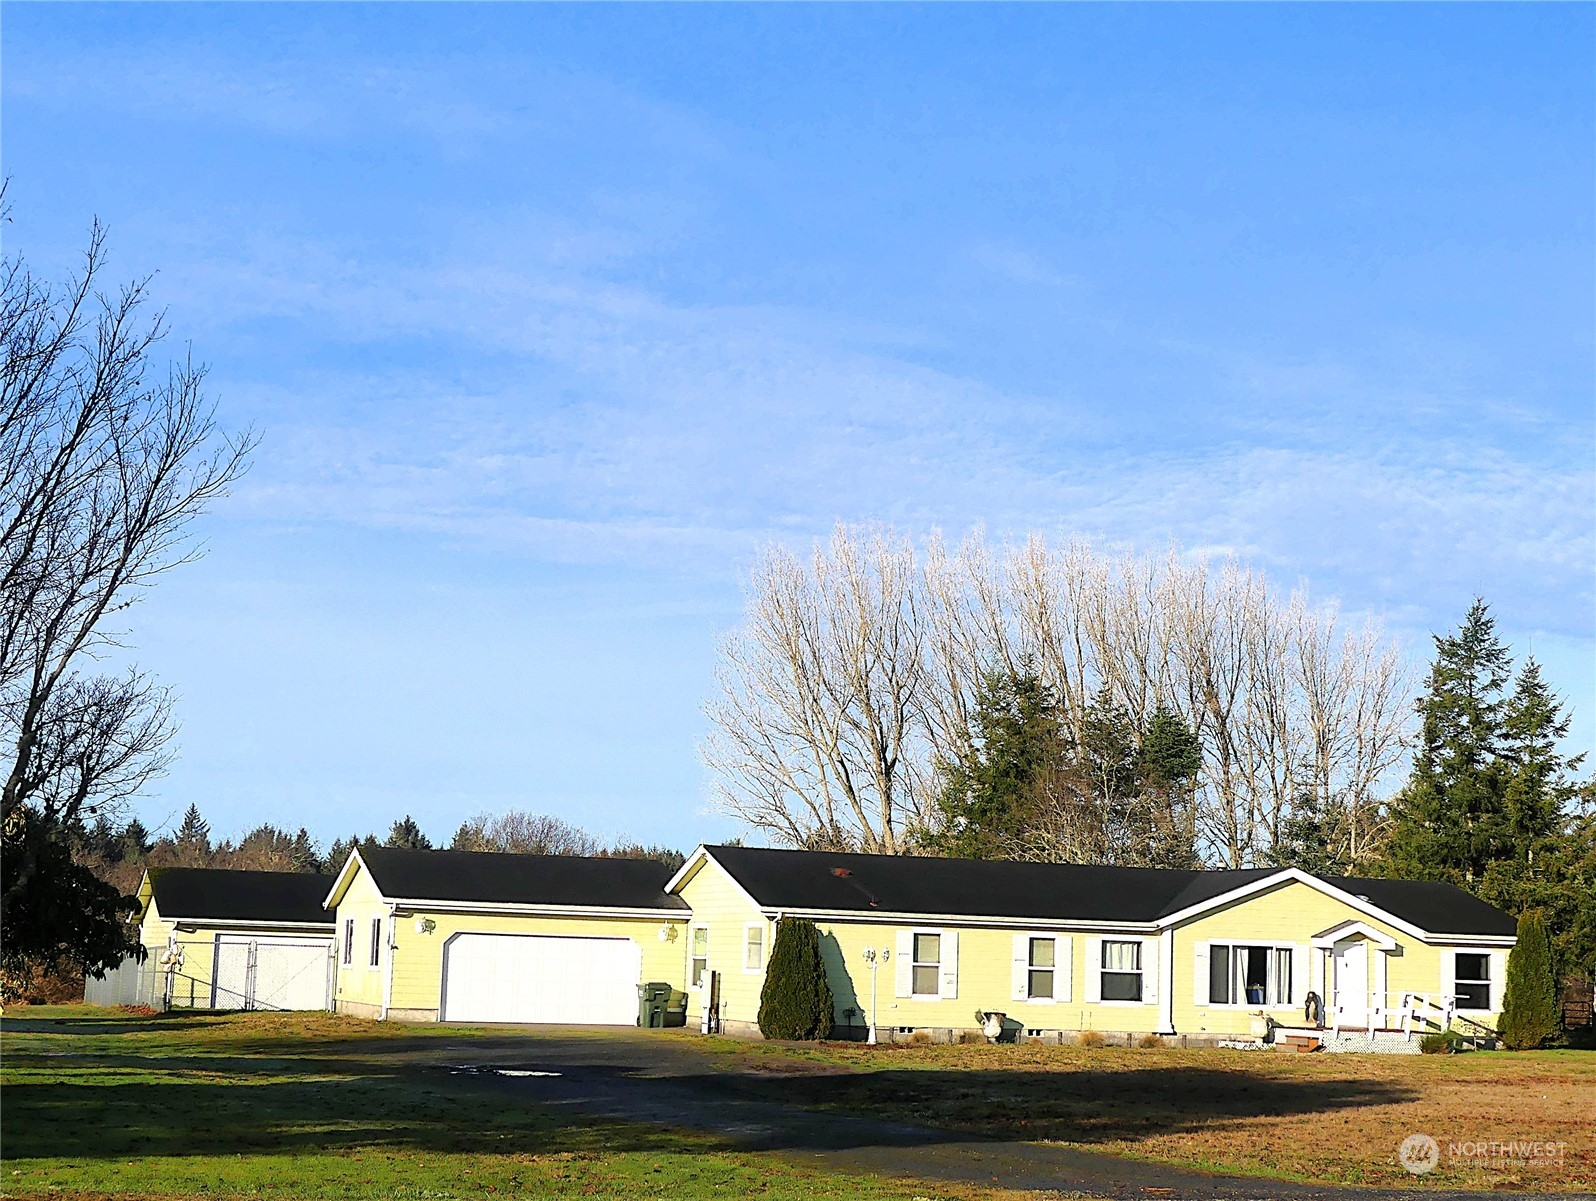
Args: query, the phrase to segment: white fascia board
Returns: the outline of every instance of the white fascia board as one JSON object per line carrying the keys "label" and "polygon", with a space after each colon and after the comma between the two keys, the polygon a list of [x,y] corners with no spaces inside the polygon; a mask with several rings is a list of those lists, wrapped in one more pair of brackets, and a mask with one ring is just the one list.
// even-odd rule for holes
{"label": "white fascia board", "polygon": [[1022,930],[1083,930],[1145,934],[1158,932],[1159,924],[1151,922],[1141,923],[1052,918],[985,916],[964,914],[937,914],[866,910],[832,910],[789,908],[777,909],[766,905],[762,910],[767,916],[779,915],[817,920],[871,922],[881,924],[923,926],[954,926]]}
{"label": "white fascia board", "polygon": [[703,844],[699,844],[695,850],[687,856],[683,864],[665,885],[663,891],[668,894],[672,893],[689,879],[699,864],[709,857],[706,848]]}
{"label": "white fascia board", "polygon": [[384,898],[391,909],[404,912],[476,913],[530,916],[593,916],[626,918],[657,919],[686,922],[691,918],[691,910],[670,908],[631,908],[598,906],[552,905],[451,901],[432,898]]}
{"label": "white fascia board", "polygon": [[1474,935],[1452,934],[1433,934],[1427,936],[1427,941],[1440,945],[1453,946],[1476,946],[1500,948],[1510,948],[1516,945],[1516,935]]}
{"label": "white fascia board", "polygon": [[[352,881],[354,872],[365,866],[357,845],[351,851],[349,856],[335,878],[334,883],[328,895],[324,900],[323,907],[329,909],[335,909],[339,899]],[[376,886],[375,877],[372,884]]]}

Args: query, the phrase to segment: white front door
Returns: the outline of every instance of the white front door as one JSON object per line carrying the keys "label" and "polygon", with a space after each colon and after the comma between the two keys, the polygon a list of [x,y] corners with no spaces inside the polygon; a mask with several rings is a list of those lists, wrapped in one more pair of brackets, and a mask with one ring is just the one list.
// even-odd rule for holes
{"label": "white front door", "polygon": [[1364,940],[1336,944],[1333,953],[1335,1026],[1367,1028],[1369,1024],[1369,984],[1368,945]]}
{"label": "white front door", "polygon": [[460,933],[449,940],[444,952],[442,1021],[635,1025],[638,1017],[642,950],[634,940],[620,938]]}

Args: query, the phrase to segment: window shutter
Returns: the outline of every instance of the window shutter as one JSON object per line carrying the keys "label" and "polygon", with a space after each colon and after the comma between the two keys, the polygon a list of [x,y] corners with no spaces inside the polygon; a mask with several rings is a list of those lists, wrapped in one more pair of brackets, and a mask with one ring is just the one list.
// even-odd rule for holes
{"label": "window shutter", "polygon": [[1440,999],[1443,1005],[1456,1005],[1456,951],[1448,949],[1443,951],[1441,955],[1442,967],[1442,977],[1441,984],[1442,994]]}
{"label": "window shutter", "polygon": [[1012,939],[1012,957],[1011,990],[1012,999],[1016,1001],[1026,1001],[1029,997],[1028,977],[1029,967],[1029,946],[1030,936],[1023,934],[1013,934]]}
{"label": "window shutter", "polygon": [[1198,1007],[1205,1007],[1210,1004],[1209,953],[1209,941],[1199,941],[1194,944],[1194,987],[1193,1000]]}
{"label": "window shutter", "polygon": [[1307,992],[1310,988],[1309,980],[1310,964],[1313,952],[1310,944],[1291,944],[1292,956],[1291,1004],[1299,1008],[1304,1005]]}
{"label": "window shutter", "polygon": [[1055,940],[1055,999],[1061,1002],[1069,1002],[1072,997],[1072,937],[1060,934]]}
{"label": "window shutter", "polygon": [[1098,1003],[1101,999],[1101,967],[1102,961],[1101,938],[1093,936],[1085,939],[1085,951],[1087,958],[1085,966],[1085,1002],[1090,1003]]}
{"label": "window shutter", "polygon": [[1496,950],[1489,953],[1489,1002],[1491,1010],[1497,1013],[1501,1011],[1504,993],[1507,952]]}
{"label": "window shutter", "polygon": [[908,997],[912,995],[913,934],[912,930],[899,930],[896,936],[895,965],[895,996],[900,997]]}
{"label": "window shutter", "polygon": [[958,995],[958,956],[959,936],[957,931],[943,931],[941,935],[942,957],[940,998],[945,999],[956,999]]}
{"label": "window shutter", "polygon": [[1142,970],[1143,984],[1142,999],[1144,1004],[1157,1004],[1159,995],[1159,980],[1161,972],[1160,940],[1155,938],[1141,940],[1142,950]]}

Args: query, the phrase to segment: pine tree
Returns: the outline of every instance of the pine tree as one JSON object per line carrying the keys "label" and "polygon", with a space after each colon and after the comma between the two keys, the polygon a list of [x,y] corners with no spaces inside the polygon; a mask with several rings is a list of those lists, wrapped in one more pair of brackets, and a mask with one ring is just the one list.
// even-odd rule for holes
{"label": "pine tree", "polygon": [[405,817],[393,823],[384,845],[390,848],[421,850],[432,850],[432,844],[412,817],[408,813]]}
{"label": "pine tree", "polygon": [[1506,1046],[1514,1050],[1535,1049],[1555,1034],[1559,1025],[1558,991],[1549,938],[1539,911],[1529,911],[1519,917],[1517,932],[1517,941],[1508,958],[1503,1007],[1499,1022],[1499,1032]]}
{"label": "pine tree", "polygon": [[176,836],[176,841],[184,850],[202,855],[208,855],[211,849],[209,824],[203,819],[195,803],[191,803],[187,809]]}
{"label": "pine tree", "polygon": [[1343,807],[1322,798],[1316,790],[1306,788],[1294,800],[1281,832],[1269,853],[1270,862],[1275,866],[1294,867],[1319,875],[1343,875],[1350,867],[1348,815]]}
{"label": "pine tree", "polygon": [[1137,762],[1142,795],[1140,844],[1146,848],[1140,862],[1149,866],[1188,868],[1197,867],[1195,781],[1203,763],[1200,739],[1179,714],[1160,702],[1143,736]]}
{"label": "pine tree", "polygon": [[987,674],[978,690],[971,720],[972,746],[958,761],[942,765],[946,781],[938,799],[939,829],[922,840],[929,850],[957,857],[989,858],[1002,856],[1005,845],[1020,834],[1036,804],[1038,790],[1049,774],[1063,764],[1067,745],[1061,729],[1057,701],[1051,689],[1028,666],[1019,673],[999,672]]}
{"label": "pine tree", "polygon": [[813,1040],[829,1036],[834,1022],[834,1000],[827,978],[818,930],[813,922],[806,919],[782,918],[778,923],[767,967],[758,1016],[759,1029],[767,1039]]}
{"label": "pine tree", "polygon": [[290,851],[290,859],[294,872],[317,873],[324,869],[317,852],[315,844],[304,827],[301,827],[295,836]]}
{"label": "pine tree", "polygon": [[1400,878],[1444,880],[1477,889],[1491,863],[1514,854],[1513,832],[1505,797],[1508,774],[1501,759],[1506,702],[1501,693],[1510,676],[1509,652],[1496,636],[1494,621],[1482,599],[1475,601],[1457,634],[1436,637],[1436,658],[1417,708],[1422,720],[1420,743],[1407,785],[1393,802],[1391,823],[1380,870]]}

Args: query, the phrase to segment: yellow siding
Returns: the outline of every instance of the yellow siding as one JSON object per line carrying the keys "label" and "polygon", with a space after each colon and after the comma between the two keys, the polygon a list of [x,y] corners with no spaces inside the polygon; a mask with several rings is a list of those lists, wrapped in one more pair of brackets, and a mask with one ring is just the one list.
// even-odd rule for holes
{"label": "yellow siding", "polygon": [[[764,979],[764,971],[745,972],[745,936],[748,925],[757,925],[762,931],[762,956],[767,959],[774,928],[718,864],[707,860],[679,890],[679,895],[690,905],[692,913],[691,926],[709,930],[708,970],[721,972],[721,1015],[723,1022],[756,1023]],[[702,990],[688,987],[688,1025],[695,1025],[700,1021]],[[692,929],[684,926],[681,951],[681,969],[686,980],[690,968]]]}
{"label": "yellow siding", "polygon": [[[642,983],[666,983],[679,992],[683,987],[682,936],[686,915],[676,923],[662,923],[662,919],[461,914],[423,910],[403,911],[409,915],[395,920],[390,1008],[410,1016],[436,1015],[440,1005],[444,945],[457,932],[630,938],[642,949]],[[661,924],[675,924],[679,930],[676,942],[661,941],[658,935]],[[436,927],[429,932],[417,932],[416,919],[430,919]]]}
{"label": "yellow siding", "polygon": [[[444,945],[457,933],[541,934],[630,938],[642,949],[642,983],[667,983],[680,992],[685,984],[686,913],[670,919],[591,916],[578,917],[456,913],[406,909],[390,919],[389,907],[362,866],[338,904],[337,932],[339,956],[337,997],[340,1007],[355,1007],[355,1012],[376,1013],[383,1006],[385,989],[390,989],[386,1002],[392,1016],[415,1019],[436,1019],[440,1008]],[[374,918],[385,922],[381,961],[376,968],[369,967],[370,923]],[[351,965],[343,964],[343,941],[348,920],[354,920],[354,953]],[[662,924],[676,929],[676,939],[662,941],[658,934]],[[432,923],[432,930],[417,931],[418,918]]]}
{"label": "yellow siding", "polygon": [[[1216,1007],[1198,1003],[1197,945],[1202,942],[1289,944],[1307,950],[1313,937],[1345,921],[1360,921],[1397,941],[1394,954],[1371,949],[1371,956],[1385,954],[1386,991],[1393,1007],[1407,991],[1439,996],[1449,986],[1443,979],[1443,956],[1456,948],[1428,943],[1385,922],[1371,918],[1339,900],[1305,884],[1293,881],[1211,912],[1175,929],[1172,989],[1174,1028],[1181,1033],[1247,1033],[1252,1006]],[[1296,991],[1292,1006],[1268,1010],[1272,1018],[1285,1023],[1301,1020],[1305,989]],[[1310,951],[1308,987],[1325,997],[1321,951]],[[1370,985],[1373,989],[1375,974],[1371,958]]]}
{"label": "yellow siding", "polygon": [[[384,997],[383,966],[370,967],[370,923],[374,920],[388,921],[388,908],[363,865],[357,871],[336,908],[335,947],[337,966],[335,999],[337,1007],[357,1006],[357,1012],[373,1014],[382,1007]],[[346,952],[346,942],[349,938],[350,921],[353,925],[352,946]]]}
{"label": "yellow siding", "polygon": [[[976,1011],[1004,1013],[1027,1029],[1054,1030],[1155,1031],[1160,1007],[1155,1003],[1086,1003],[1086,932],[1077,931],[1035,931],[1028,927],[944,927],[958,933],[957,998],[927,999],[896,996],[898,931],[936,929],[933,925],[906,926],[881,923],[817,922],[840,1025],[851,1024],[844,1010],[853,1008],[852,1026],[868,1027],[872,975],[862,952],[867,948],[891,950],[892,958],[876,970],[876,1024],[884,1031],[899,1027],[968,1029],[977,1027]],[[1046,933],[1071,942],[1070,1000],[1041,1001],[1015,1000],[1013,994],[1013,955],[1015,934]],[[1140,938],[1144,935],[1110,935],[1106,937]]]}

